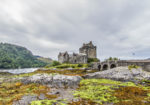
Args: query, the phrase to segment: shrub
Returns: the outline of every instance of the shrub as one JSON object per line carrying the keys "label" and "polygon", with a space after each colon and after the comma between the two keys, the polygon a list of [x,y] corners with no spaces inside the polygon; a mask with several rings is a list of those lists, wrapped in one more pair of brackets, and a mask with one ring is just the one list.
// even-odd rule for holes
{"label": "shrub", "polygon": [[70,67],[75,68],[75,66],[73,65]]}
{"label": "shrub", "polygon": [[83,67],[83,65],[82,64],[78,64],[78,67]]}
{"label": "shrub", "polygon": [[51,65],[52,66],[57,66],[61,64],[61,63],[57,61],[53,61]]}
{"label": "shrub", "polygon": [[116,61],[120,60],[116,57],[110,57],[107,59],[104,60],[106,61]]}
{"label": "shrub", "polygon": [[140,67],[136,65],[129,65],[128,68],[129,70],[134,69],[138,69]]}
{"label": "shrub", "polygon": [[59,69],[68,68],[70,67],[69,64],[64,64],[56,66],[56,68],[61,68]]}
{"label": "shrub", "polygon": [[96,58],[88,58],[88,63],[97,62],[101,61],[100,60]]}

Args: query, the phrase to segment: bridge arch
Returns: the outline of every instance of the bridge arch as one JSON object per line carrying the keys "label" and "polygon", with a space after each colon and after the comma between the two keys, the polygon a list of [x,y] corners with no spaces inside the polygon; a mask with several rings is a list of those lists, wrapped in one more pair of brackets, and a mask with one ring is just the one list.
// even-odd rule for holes
{"label": "bridge arch", "polygon": [[110,67],[110,69],[116,68],[117,67],[116,64],[111,64]]}
{"label": "bridge arch", "polygon": [[104,70],[108,70],[109,68],[108,64],[104,64],[102,69]]}

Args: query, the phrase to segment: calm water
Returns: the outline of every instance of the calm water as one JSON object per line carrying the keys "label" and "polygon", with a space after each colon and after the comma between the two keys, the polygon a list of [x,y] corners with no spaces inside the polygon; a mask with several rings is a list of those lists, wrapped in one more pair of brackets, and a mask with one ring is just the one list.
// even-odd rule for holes
{"label": "calm water", "polygon": [[28,73],[36,71],[38,68],[26,68],[22,69],[6,69],[4,70],[0,69],[0,72],[7,72],[15,74]]}

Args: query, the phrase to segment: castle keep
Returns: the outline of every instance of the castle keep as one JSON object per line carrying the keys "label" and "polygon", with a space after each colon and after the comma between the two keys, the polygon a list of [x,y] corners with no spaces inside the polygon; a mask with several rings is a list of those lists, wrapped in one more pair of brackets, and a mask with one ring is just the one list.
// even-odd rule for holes
{"label": "castle keep", "polygon": [[79,50],[80,53],[86,54],[88,58],[97,58],[97,54],[96,53],[97,49],[96,46],[93,45],[92,41],[89,41],[91,42],[87,44],[83,44],[83,45]]}
{"label": "castle keep", "polygon": [[80,49],[79,47],[79,53],[77,53],[69,54],[67,51],[63,53],[60,52],[58,56],[58,61],[62,63],[75,63],[73,64],[78,63],[87,63],[89,57],[90,58],[96,58],[97,56],[96,46],[93,45],[92,41],[88,42],[90,43],[84,44],[83,45]]}

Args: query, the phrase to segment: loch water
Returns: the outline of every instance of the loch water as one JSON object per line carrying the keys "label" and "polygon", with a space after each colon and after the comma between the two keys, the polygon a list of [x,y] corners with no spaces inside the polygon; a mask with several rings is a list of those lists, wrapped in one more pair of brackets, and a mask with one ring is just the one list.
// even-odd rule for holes
{"label": "loch water", "polygon": [[25,68],[21,69],[0,69],[0,72],[8,72],[14,74],[19,74],[26,73],[30,73],[35,71],[39,68]]}

